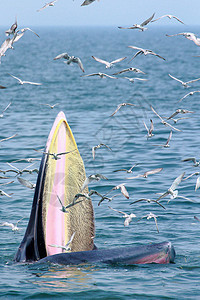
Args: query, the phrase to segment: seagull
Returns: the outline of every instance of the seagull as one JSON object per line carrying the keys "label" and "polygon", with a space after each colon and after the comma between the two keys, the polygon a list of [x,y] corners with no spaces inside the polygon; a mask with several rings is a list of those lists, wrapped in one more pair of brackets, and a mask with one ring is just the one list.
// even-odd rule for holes
{"label": "seagull", "polygon": [[41,105],[45,105],[51,108],[52,109],[56,106],[60,104],[58,103],[51,105],[47,103],[40,103]]}
{"label": "seagull", "polygon": [[18,181],[24,186],[30,189],[35,189],[36,185],[36,184],[31,183],[31,182],[20,177],[17,177]]}
{"label": "seagull", "polygon": [[1,85],[0,84],[0,89],[6,89],[6,87]]}
{"label": "seagull", "polygon": [[152,119],[150,119],[151,124],[149,130],[145,122],[143,121],[145,127],[147,131],[147,139],[152,137],[153,136],[155,135],[152,133],[154,129],[154,127]]}
{"label": "seagull", "polygon": [[148,79],[139,78],[135,77],[136,78],[123,77],[127,79],[132,83],[136,82],[134,81],[136,80],[143,81],[147,81]]}
{"label": "seagull", "polygon": [[4,56],[5,56],[5,52],[9,49],[11,49],[9,48],[13,49],[14,38],[15,36],[11,38],[7,38],[3,43],[0,48],[0,64],[1,62],[1,57]]}
{"label": "seagull", "polygon": [[118,109],[122,109],[120,108],[128,105],[131,106],[137,106],[135,104],[129,103],[122,103],[118,105],[116,110],[110,115],[113,116],[120,110]]}
{"label": "seagull", "polygon": [[120,190],[124,197],[127,197],[125,198],[129,199],[129,194],[125,186],[126,183],[121,183],[123,184],[120,184],[111,189],[105,196],[111,192],[112,191],[117,189],[121,189]]}
{"label": "seagull", "polygon": [[106,65],[106,68],[110,68],[113,67],[113,64],[120,62],[125,59],[127,58],[125,57],[123,57],[110,62],[103,60],[94,56],[91,57],[98,62],[102,63]]}
{"label": "seagull", "polygon": [[150,106],[151,110],[158,116],[161,121],[162,124],[166,126],[168,126],[177,131],[182,131],[174,127],[168,123],[156,112],[152,106]]}
{"label": "seagull", "polygon": [[95,191],[95,195],[96,194],[101,197],[100,201],[98,202],[98,206],[100,206],[101,202],[105,201],[103,200],[108,200],[109,202],[113,200],[113,198],[114,198],[119,195],[120,195],[122,194],[117,194],[111,197],[107,197],[106,195],[102,195],[99,193]]}
{"label": "seagull", "polygon": [[192,91],[183,96],[177,103],[181,102],[182,100],[189,96],[191,96],[195,93],[200,93],[200,91],[198,90],[196,91]]}
{"label": "seagull", "polygon": [[195,157],[190,157],[192,158],[187,158],[182,160],[182,162],[191,161],[194,163],[194,167],[198,167],[200,165],[200,161],[197,161]]}
{"label": "seagull", "polygon": [[154,146],[158,146],[168,148],[166,147],[170,147],[169,143],[171,139],[172,135],[172,129],[171,131],[168,138],[166,143],[162,145],[152,145]]}
{"label": "seagull", "polygon": [[0,142],[2,142],[13,138],[17,136],[17,134],[15,134],[11,136],[0,140]]}
{"label": "seagull", "polygon": [[0,225],[1,226],[8,226],[12,228],[12,231],[17,232],[15,231],[19,231],[18,223],[23,219],[23,218],[19,220],[18,220],[15,226],[13,223],[5,222]]}
{"label": "seagull", "polygon": [[81,6],[85,6],[90,4],[94,2],[96,0],[85,0],[81,5]]}
{"label": "seagull", "polygon": [[164,60],[166,60],[166,59],[152,51],[152,50],[145,49],[133,46],[128,46],[128,47],[139,51],[137,52],[136,53],[132,58],[130,61],[132,60],[137,56],[141,54],[141,55],[144,54],[145,56],[149,54],[152,55],[156,56]]}
{"label": "seagull", "polygon": [[[3,171],[6,172],[13,172],[17,173],[16,177],[18,175],[22,175],[23,173],[24,172],[29,173],[33,173],[31,172],[37,171],[38,174],[38,170],[37,169],[31,170],[25,168],[21,170],[20,170],[14,166],[7,162],[8,165],[14,169]],[[31,166],[27,166],[30,167],[34,164],[29,165]]]}
{"label": "seagull", "polygon": [[83,77],[98,76],[101,78],[107,77],[113,79],[118,79],[116,77],[112,76],[109,75],[104,73],[98,72],[99,73],[94,73],[86,75],[81,76]]}
{"label": "seagull", "polygon": [[152,22],[159,21],[157,20],[161,19],[165,17],[168,17],[170,19],[174,18],[175,19],[181,23],[184,24],[180,19],[173,15],[167,14],[165,15],[164,15],[158,18],[151,21]]}
{"label": "seagull", "polygon": [[98,181],[102,179],[108,180],[109,179],[104,176],[105,175],[99,174],[91,174],[93,175],[89,175],[85,180],[82,186],[81,191],[83,191],[88,185],[89,184],[94,181]]}
{"label": "seagull", "polygon": [[7,36],[11,34],[13,34],[13,36],[16,30],[18,25],[17,24],[17,16],[15,19],[15,23],[11,25],[13,26],[9,27],[11,28],[5,31],[5,32]]}
{"label": "seagull", "polygon": [[19,78],[8,73],[10,76],[17,80],[18,80],[19,84],[23,85],[23,84],[27,83],[25,84],[38,85],[43,85],[40,83],[31,82],[27,81],[23,81]]}
{"label": "seagull", "polygon": [[157,201],[158,201],[163,198],[170,194],[170,198],[173,199],[177,197],[178,195],[178,190],[176,190],[176,189],[181,182],[185,174],[185,172],[184,172],[176,178],[173,182],[169,189],[158,198]]}
{"label": "seagull", "polygon": [[71,237],[70,239],[65,246],[53,244],[48,245],[48,246],[53,247],[60,248],[67,252],[68,251],[72,250],[71,249],[69,246],[70,244],[73,240],[75,233],[76,232],[74,232]]}
{"label": "seagull", "polygon": [[197,38],[195,34],[194,33],[186,32],[182,32],[184,33],[173,34],[175,35],[170,35],[166,34],[166,36],[171,37],[175,36],[182,35],[189,40],[193,41],[197,46],[200,46],[200,38]]}
{"label": "seagull", "polygon": [[52,1],[48,3],[47,3],[41,8],[37,10],[38,12],[41,11],[41,10],[51,6],[54,6],[54,3],[58,1],[57,0],[53,0],[55,1]]}
{"label": "seagull", "polygon": [[133,26],[125,28],[126,27],[117,27],[120,29],[138,29],[142,31],[146,30],[148,29],[143,26],[147,25],[152,20],[155,14],[154,12],[153,15],[149,18],[143,22],[139,25],[138,24],[134,24]]}
{"label": "seagull", "polygon": [[178,119],[171,118],[171,121],[172,119],[175,124],[180,120],[187,119],[190,119],[187,117],[184,117],[180,118],[176,118]]}
{"label": "seagull", "polygon": [[5,196],[11,198],[11,195],[13,194],[8,194],[2,190],[0,188],[0,196]]}
{"label": "seagull", "polygon": [[3,118],[4,114],[5,111],[9,108],[12,103],[11,101],[4,109],[0,115],[0,118]]}
{"label": "seagull", "polygon": [[178,79],[175,77],[169,74],[168,74],[171,78],[179,82],[186,88],[191,87],[187,84],[198,81],[200,80],[200,78],[199,78],[185,82],[181,81],[183,80]]}
{"label": "seagull", "polygon": [[125,171],[127,173],[132,173],[132,169],[137,165],[139,164],[137,163],[135,164],[129,169],[122,169],[114,170],[113,172]]}
{"label": "seagull", "polygon": [[13,161],[12,162],[12,163],[24,161],[25,162],[29,162],[30,163],[37,160],[38,161],[42,160],[38,158],[23,158],[25,159],[20,159]]}
{"label": "seagull", "polygon": [[65,213],[69,213],[68,212],[62,202],[59,196],[57,194],[57,197],[60,203],[62,208],[60,210]]}
{"label": "seagull", "polygon": [[88,194],[83,193],[79,193],[75,195],[74,198],[71,203],[69,203],[66,207],[65,205],[65,210],[83,201],[83,200],[84,199],[78,200],[80,197],[85,198],[88,200],[92,200],[90,197],[90,193]]}
{"label": "seagull", "polygon": [[93,161],[95,158],[95,153],[96,149],[98,149],[102,147],[105,147],[111,151],[113,150],[108,146],[106,144],[100,143],[99,145],[92,147],[92,149]]}
{"label": "seagull", "polygon": [[148,220],[152,218],[154,218],[155,224],[156,224],[157,232],[159,233],[157,222],[157,216],[154,214],[150,212],[150,213],[144,216],[139,220],[136,222],[138,222],[142,219],[146,217],[147,219]]}
{"label": "seagull", "polygon": [[138,68],[130,67],[131,68],[124,69],[120,71],[113,74],[114,75],[123,74],[121,73],[130,72],[135,72],[136,73],[147,74],[145,73],[139,69]]}
{"label": "seagull", "polygon": [[178,114],[181,113],[182,114],[191,113],[195,113],[193,111],[189,111],[184,109],[177,109],[171,116],[166,119],[168,120],[172,118]]}
{"label": "seagull", "polygon": [[141,177],[146,178],[150,175],[152,175],[160,172],[164,169],[162,168],[157,168],[149,171],[147,171],[143,174],[142,174],[132,177],[126,178],[129,179],[133,179]]}
{"label": "seagull", "polygon": [[194,216],[194,220],[195,218],[199,223],[200,221],[200,219],[198,217]]}
{"label": "seagull", "polygon": [[123,214],[124,219],[125,217],[124,226],[129,226],[129,225],[133,218],[137,217],[136,216],[134,213],[128,214],[121,211],[119,211],[115,209],[111,208],[113,207],[107,206],[114,211],[118,212],[119,213]]}
{"label": "seagull", "polygon": [[135,201],[131,203],[130,204],[130,205],[134,204],[138,202],[145,201],[149,203],[153,202],[158,204],[159,205],[163,208],[166,209],[162,204],[155,200],[153,200],[145,198],[141,198],[141,199]]}
{"label": "seagull", "polygon": [[78,149],[75,149],[71,151],[59,153],[55,153],[45,152],[39,150],[33,149],[35,151],[40,152],[44,154],[49,156],[50,155],[53,157],[51,158],[57,160],[60,159],[62,158],[58,156],[60,156],[68,154],[77,150]]}
{"label": "seagull", "polygon": [[66,63],[64,60],[64,63],[68,64],[68,65],[72,63],[73,61],[73,63],[77,63],[80,68],[82,71],[83,72],[85,72],[83,65],[79,57],[71,56],[70,56],[68,60],[67,61]]}

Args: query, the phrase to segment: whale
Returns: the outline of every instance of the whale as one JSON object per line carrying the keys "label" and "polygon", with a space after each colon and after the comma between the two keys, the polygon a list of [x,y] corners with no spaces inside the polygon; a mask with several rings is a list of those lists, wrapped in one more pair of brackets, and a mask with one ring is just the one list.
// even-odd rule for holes
{"label": "whale", "polygon": [[[85,263],[130,264],[138,264],[157,263],[161,264],[174,263],[176,254],[173,245],[168,241],[157,243],[151,243],[143,245],[131,245],[115,247],[111,247],[107,249],[98,249],[94,243],[95,229],[94,211],[91,199],[87,199],[80,197],[77,204],[70,206],[75,196],[79,193],[86,179],[85,167],[72,132],[65,115],[61,110],[56,117],[48,137],[43,151],[38,174],[29,221],[23,238],[14,257],[14,262],[53,263],[67,265],[76,265]],[[70,247],[66,250],[64,247],[72,236]],[[63,211],[62,206],[69,206],[68,211]],[[88,194],[88,187],[84,188],[83,193]],[[52,245],[59,245],[59,247],[52,247]]]}

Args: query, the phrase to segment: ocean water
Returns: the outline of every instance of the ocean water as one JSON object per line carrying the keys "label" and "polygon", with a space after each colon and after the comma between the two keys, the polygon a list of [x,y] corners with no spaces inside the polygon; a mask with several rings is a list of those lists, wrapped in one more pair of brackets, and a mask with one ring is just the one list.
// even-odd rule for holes
{"label": "ocean water", "polygon": [[[2,58],[0,84],[6,86],[6,90],[0,90],[0,113],[11,101],[11,105],[0,120],[0,139],[16,134],[15,138],[0,143],[0,170],[8,170],[7,162],[19,169],[39,167],[39,160],[33,164],[22,161],[13,163],[14,160],[32,157],[41,158],[41,154],[32,149],[44,147],[50,130],[57,113],[62,110],[66,115],[84,161],[87,175],[100,173],[109,178],[90,185],[102,194],[120,183],[125,183],[130,196],[129,200],[120,195],[109,202],[104,201],[98,206],[99,197],[93,196],[96,232],[95,243],[98,248],[108,248],[127,245],[137,245],[167,241],[171,241],[176,251],[175,264],[161,265],[154,264],[125,266],[113,266],[102,264],[88,264],[80,266],[60,266],[56,265],[36,266],[32,264],[14,264],[13,259],[16,251],[23,237],[29,218],[34,192],[20,185],[14,173],[7,173],[9,179],[0,179],[0,184],[15,181],[11,184],[0,187],[12,197],[0,196],[0,222],[10,222],[15,223],[22,218],[18,225],[20,229],[16,234],[8,227],[0,227],[0,296],[4,299],[43,299],[47,298],[82,299],[200,299],[200,260],[199,241],[200,224],[193,216],[200,217],[200,189],[195,192],[196,176],[181,182],[178,188],[179,195],[189,199],[177,198],[170,200],[169,196],[161,201],[166,210],[153,203],[140,202],[130,205],[134,201],[141,198],[155,199],[169,188],[176,177],[185,172],[185,176],[200,171],[192,162],[182,162],[184,158],[195,157],[199,160],[199,130],[200,126],[199,109],[200,94],[196,93],[177,103],[188,92],[200,89],[200,81],[191,83],[191,87],[186,89],[167,75],[170,74],[184,81],[200,78],[199,67],[200,48],[182,36],[167,38],[165,34],[183,32],[182,26],[150,29],[144,32],[121,30],[117,28],[34,28],[40,38],[28,31]],[[83,73],[77,65],[65,65],[62,60],[53,61],[54,57],[63,52],[80,57],[87,74],[102,72],[110,74],[131,66],[141,69],[145,74],[124,73],[116,79],[93,77],[82,77]],[[168,117],[178,108],[195,112],[176,116],[187,117],[174,124],[172,120],[168,122],[182,131],[173,131],[169,149],[153,145],[166,143],[170,131],[150,109],[150,104],[163,117]],[[127,47],[130,45],[150,49],[164,57],[166,61],[151,55],[139,55],[130,62],[136,51]],[[108,205],[115,209],[136,214],[137,218],[132,221],[128,227],[124,227],[124,220],[120,214],[109,209]],[[127,58],[110,69],[92,59],[91,55],[110,61],[126,56]],[[147,178],[127,179],[150,170],[163,167],[162,171]],[[151,118],[154,123],[154,136],[147,140],[143,120],[149,126]],[[24,80],[42,83],[42,86],[21,85],[8,74],[16,76]],[[102,148],[97,150],[95,161],[92,157],[92,147],[100,143],[106,143],[113,151]],[[153,219],[137,221],[150,212],[157,215],[159,234]],[[119,104],[125,102],[134,103],[136,107],[127,106],[120,109],[114,116],[110,117]],[[138,164],[131,174],[113,171],[123,168],[130,168],[134,163]],[[144,78],[148,81],[131,83],[123,76]],[[22,174],[23,178],[35,183],[37,174]],[[198,34],[198,26],[186,30]],[[4,40],[4,28],[1,28],[1,44]],[[45,103],[58,105],[51,109]]]}

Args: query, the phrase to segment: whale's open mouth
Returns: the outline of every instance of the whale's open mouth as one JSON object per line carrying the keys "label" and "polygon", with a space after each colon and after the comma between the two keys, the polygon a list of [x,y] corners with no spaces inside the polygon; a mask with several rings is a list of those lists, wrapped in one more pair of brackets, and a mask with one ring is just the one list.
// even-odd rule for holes
{"label": "whale's open mouth", "polygon": [[[64,113],[60,112],[57,117],[50,132],[42,158],[36,185],[30,218],[24,237],[19,247],[15,256],[15,262],[22,262],[34,261],[47,262],[54,262],[62,264],[76,264],[88,262],[122,263],[129,264],[158,263],[166,263],[173,262],[175,257],[175,252],[173,247],[170,242],[137,246],[120,247],[112,249],[107,249],[92,251],[95,248],[93,239],[94,235],[94,219],[92,203],[90,199],[80,198],[78,204],[71,206],[69,210],[65,211],[65,207],[72,203],[74,198],[80,191],[86,178],[84,166],[71,130],[66,120]],[[66,245],[71,238],[70,246],[66,253]],[[88,193],[87,186],[84,191]]]}

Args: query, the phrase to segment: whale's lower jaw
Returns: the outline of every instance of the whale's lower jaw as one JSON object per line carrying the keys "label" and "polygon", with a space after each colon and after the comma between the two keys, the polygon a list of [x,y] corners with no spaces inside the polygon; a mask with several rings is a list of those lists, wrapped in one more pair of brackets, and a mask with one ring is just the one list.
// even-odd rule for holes
{"label": "whale's lower jaw", "polygon": [[38,261],[37,263],[45,263],[50,262],[65,265],[76,265],[86,263],[105,263],[112,264],[116,263],[125,264],[141,264],[154,263],[165,264],[174,262],[175,256],[175,251],[173,247],[170,242],[164,242],[162,243],[145,245],[137,246],[133,246],[121,247],[115,248],[90,251],[86,251],[66,253],[62,253],[54,255],[48,256]]}

